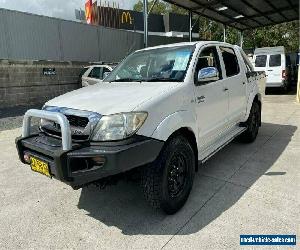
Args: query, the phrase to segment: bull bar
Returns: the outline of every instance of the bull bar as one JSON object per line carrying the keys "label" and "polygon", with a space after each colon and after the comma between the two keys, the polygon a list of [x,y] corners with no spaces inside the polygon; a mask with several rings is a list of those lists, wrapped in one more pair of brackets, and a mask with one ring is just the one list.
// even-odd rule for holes
{"label": "bull bar", "polygon": [[31,118],[33,117],[45,119],[52,121],[53,121],[59,124],[61,129],[62,143],[62,148],[65,152],[72,149],[72,142],[70,126],[69,122],[66,116],[61,113],[42,110],[32,109],[30,109],[25,113],[23,121],[22,134],[22,138],[30,136],[31,132]]}

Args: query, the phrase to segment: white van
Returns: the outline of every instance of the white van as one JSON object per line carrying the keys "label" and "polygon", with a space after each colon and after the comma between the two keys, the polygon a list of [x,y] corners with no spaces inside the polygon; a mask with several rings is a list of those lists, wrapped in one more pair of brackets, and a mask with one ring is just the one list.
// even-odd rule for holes
{"label": "white van", "polygon": [[254,67],[256,71],[265,71],[267,76],[266,87],[280,87],[284,89],[284,90],[288,90],[290,86],[290,82],[288,79],[289,70],[288,68],[289,64],[289,59],[286,55],[284,46],[280,46],[278,47],[269,47],[259,48],[255,49],[254,54]]}

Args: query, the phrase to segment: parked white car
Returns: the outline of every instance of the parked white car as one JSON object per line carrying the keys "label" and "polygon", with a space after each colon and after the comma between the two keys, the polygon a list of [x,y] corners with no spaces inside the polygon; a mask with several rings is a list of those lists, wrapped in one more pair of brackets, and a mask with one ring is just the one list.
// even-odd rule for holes
{"label": "parked white car", "polygon": [[290,62],[289,57],[286,56],[285,48],[282,46],[277,47],[273,47],[257,48],[254,52],[255,70],[260,71],[265,71],[267,76],[266,87],[280,87],[287,91],[290,87],[289,75],[289,71]]}
{"label": "parked white car", "polygon": [[109,73],[113,70],[114,67],[111,65],[93,65],[85,67],[84,68],[81,74],[82,83],[82,87],[84,87],[98,83],[102,82],[105,77]]}
{"label": "parked white car", "polygon": [[[76,189],[93,182],[104,183],[119,174],[135,169],[140,173],[142,186],[145,197],[153,207],[162,208],[167,214],[173,214],[184,205],[192,188],[195,173],[198,169],[198,163],[203,163],[235,138],[239,136],[244,142],[253,142],[257,136],[261,121],[262,98],[264,93],[265,73],[253,71],[253,67],[240,47],[221,42],[201,41],[160,46],[140,50],[133,53],[117,66],[104,82],[70,92],[47,102],[41,110],[28,110],[24,117],[22,136],[16,140],[20,160],[26,164],[30,164],[32,170],[65,182]],[[34,134],[30,132],[30,117],[42,118],[39,133]]]}

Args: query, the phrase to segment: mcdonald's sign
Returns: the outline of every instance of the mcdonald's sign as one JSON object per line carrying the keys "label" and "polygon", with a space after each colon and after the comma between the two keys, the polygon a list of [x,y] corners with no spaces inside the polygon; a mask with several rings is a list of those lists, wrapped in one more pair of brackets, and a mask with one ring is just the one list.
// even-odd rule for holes
{"label": "mcdonald's sign", "polygon": [[87,0],[85,4],[85,6],[86,20],[88,24],[91,24],[92,20],[92,0]]}
{"label": "mcdonald's sign", "polygon": [[122,24],[126,23],[133,24],[134,19],[132,18],[131,13],[127,11],[123,11],[121,17],[121,22]]}

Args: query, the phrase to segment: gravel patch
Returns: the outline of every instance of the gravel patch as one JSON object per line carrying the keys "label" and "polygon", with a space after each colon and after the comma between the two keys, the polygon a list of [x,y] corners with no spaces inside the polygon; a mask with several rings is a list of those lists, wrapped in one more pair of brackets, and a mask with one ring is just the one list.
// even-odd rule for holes
{"label": "gravel patch", "polygon": [[[1,118],[0,121],[0,131],[11,130],[22,127],[23,117],[24,116],[14,116],[16,117],[11,117]],[[32,125],[33,125],[37,126],[39,123],[39,119],[35,118],[33,118],[32,121]]]}

